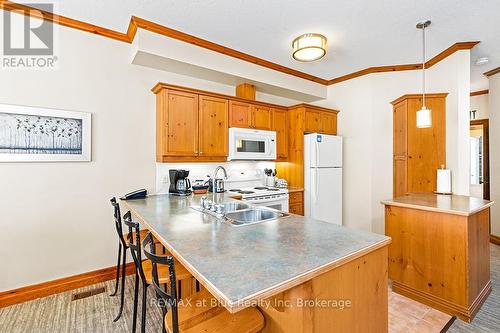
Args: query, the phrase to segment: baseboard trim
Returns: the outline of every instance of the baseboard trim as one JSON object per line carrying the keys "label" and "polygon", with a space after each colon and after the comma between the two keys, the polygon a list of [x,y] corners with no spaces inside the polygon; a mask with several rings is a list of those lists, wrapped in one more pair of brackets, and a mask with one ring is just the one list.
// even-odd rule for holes
{"label": "baseboard trim", "polygon": [[392,288],[393,291],[407,297],[417,301],[449,314],[456,316],[462,320],[470,323],[492,290],[491,281],[488,282],[480,293],[470,306],[466,307],[418,290],[395,281],[393,281]]}
{"label": "baseboard trim", "polygon": [[453,316],[447,323],[440,332],[441,333],[446,333],[453,324],[455,321],[457,317],[455,316]]}
{"label": "baseboard trim", "polygon": [[[1,308],[48,296],[66,291],[83,287],[110,280],[115,279],[116,275],[116,266],[105,268],[72,276],[58,279],[15,289],[2,292],[0,292],[0,308]],[[129,275],[134,273],[135,269],[133,262],[126,265],[126,274]]]}
{"label": "baseboard trim", "polygon": [[500,236],[498,236],[491,234],[490,237],[490,242],[496,245],[500,246]]}

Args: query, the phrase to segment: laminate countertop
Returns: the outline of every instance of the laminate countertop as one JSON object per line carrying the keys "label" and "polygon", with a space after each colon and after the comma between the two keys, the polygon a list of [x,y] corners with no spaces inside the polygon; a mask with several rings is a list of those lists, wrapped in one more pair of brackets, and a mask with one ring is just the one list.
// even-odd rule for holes
{"label": "laminate countertop", "polygon": [[407,195],[380,202],[385,205],[402,207],[437,212],[466,216],[472,215],[491,206],[494,202],[475,197],[456,195],[442,195],[430,193],[412,193]]}
{"label": "laminate countertop", "polygon": [[[352,229],[291,214],[278,220],[238,227],[233,226],[207,214],[194,210],[191,206],[198,206],[201,195],[182,197],[166,195],[155,195],[142,199],[122,202],[124,213],[128,208],[137,219],[157,237],[163,244],[191,273],[206,288],[232,313],[250,306],[258,305],[260,301],[296,286],[345,263],[389,244],[391,239],[386,236]],[[233,200],[221,194],[219,200],[228,201]]]}

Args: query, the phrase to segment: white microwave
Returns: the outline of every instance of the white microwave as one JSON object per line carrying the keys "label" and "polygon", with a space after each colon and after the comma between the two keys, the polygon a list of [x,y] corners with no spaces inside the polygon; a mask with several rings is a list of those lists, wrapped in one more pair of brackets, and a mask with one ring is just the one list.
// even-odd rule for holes
{"label": "white microwave", "polygon": [[269,131],[239,128],[229,128],[229,149],[228,160],[276,160],[276,131]]}

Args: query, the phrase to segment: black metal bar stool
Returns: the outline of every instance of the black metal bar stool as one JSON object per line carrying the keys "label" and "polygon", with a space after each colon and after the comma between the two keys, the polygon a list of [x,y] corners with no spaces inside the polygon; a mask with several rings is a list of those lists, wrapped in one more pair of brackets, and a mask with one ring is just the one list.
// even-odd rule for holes
{"label": "black metal bar stool", "polygon": [[[133,315],[132,332],[136,332],[137,318],[139,277],[142,282],[142,301],[141,332],[145,333],[147,289],[153,283],[152,272],[152,262],[149,260],[143,260],[141,244],[142,240],[140,236],[139,229],[140,226],[138,222],[133,221],[130,211],[123,216],[124,223],[128,228],[128,239],[131,252],[136,268],[135,278],[134,301]],[[177,286],[177,280],[193,279],[191,273],[183,266],[180,263],[176,262],[178,272],[174,286]],[[168,284],[170,283],[170,279],[168,267],[164,267],[158,271],[158,279],[159,283]],[[153,239],[151,232],[147,235],[150,237],[152,246],[156,248],[157,244]]]}
{"label": "black metal bar stool", "polygon": [[[124,301],[125,286],[126,268],[126,263],[127,251],[129,247],[129,241],[124,236],[122,225],[120,206],[115,197],[110,200],[114,210],[114,214],[115,228],[116,229],[119,241],[117,264],[115,284],[115,291],[109,296],[115,296],[118,291],[120,276],[120,267],[121,269],[121,285],[120,306],[119,313],[113,321],[119,320],[123,311]],[[139,232],[142,240],[148,232],[148,230],[143,230]]]}
{"label": "black metal bar stool", "polygon": [[[189,301],[183,302],[179,302],[176,285],[177,281],[176,272],[178,268],[173,256],[157,255],[151,233],[149,233],[143,241],[143,246],[145,255],[152,263],[152,283],[154,287],[157,300],[162,310],[164,316],[162,332],[179,333],[191,333],[200,332],[223,333],[256,333],[260,331],[264,328],[264,318],[260,311],[254,307],[244,309],[235,314],[231,314],[215,300],[213,296],[205,289],[195,294]],[[166,268],[168,271],[169,285],[164,285],[159,277],[160,272]]]}

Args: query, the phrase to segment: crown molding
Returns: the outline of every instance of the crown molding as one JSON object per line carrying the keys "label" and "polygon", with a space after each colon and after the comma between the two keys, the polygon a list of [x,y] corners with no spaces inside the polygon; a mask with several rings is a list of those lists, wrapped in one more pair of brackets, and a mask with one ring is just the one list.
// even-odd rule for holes
{"label": "crown molding", "polygon": [[[423,94],[406,94],[389,103],[393,105],[395,105],[406,99],[421,99],[423,98]],[[428,98],[443,98],[447,97],[448,93],[426,93],[425,96],[426,100]]]}
{"label": "crown molding", "polygon": [[500,67],[498,67],[496,68],[491,70],[484,73],[484,75],[488,77],[491,76],[496,75],[494,74],[500,73]]}
{"label": "crown molding", "polygon": [[383,66],[371,67],[355,72],[348,74],[332,79],[328,81],[328,85],[330,85],[338,83],[362,76],[375,73],[389,72],[402,71],[417,70],[422,69],[422,64],[404,64],[400,65],[395,65]]}
{"label": "crown molding", "polygon": [[[45,11],[36,8],[6,0],[0,0],[0,9],[15,12],[45,20],[67,27],[113,39],[121,42],[132,43],[139,28],[216,52],[280,72],[327,86],[369,74],[387,72],[418,70],[422,69],[422,64],[408,64],[370,67],[365,69],[328,80],[281,65],[269,61],[189,34],[147,20],[136,16],[131,17],[126,33],[124,33]],[[425,67],[429,68],[457,51],[471,49],[480,42],[478,41],[456,43],[426,62]],[[500,72],[500,67],[484,74],[488,76]]]}
{"label": "crown molding", "polygon": [[126,33],[116,31],[45,11],[22,4],[15,3],[11,1],[0,1],[0,8],[4,10],[10,11],[42,19],[67,27],[91,33],[127,43],[132,43],[139,28],[181,41],[248,62],[277,71],[321,84],[327,86],[328,80],[271,62],[267,60],[250,55],[224,46],[159,24],[134,16],[131,17],[128,28]]}
{"label": "crown molding", "polygon": [[[395,65],[385,66],[371,67],[333,79],[328,81],[329,85],[338,83],[358,77],[363,76],[369,74],[385,72],[403,71],[416,70],[421,70],[424,66],[420,63],[418,64],[411,64]],[[469,42],[458,42],[454,44],[434,57],[429,60],[425,63],[425,68],[429,68],[456,52],[462,50],[467,50],[471,49],[480,42],[478,41],[473,41]]]}
{"label": "crown molding", "polygon": [[477,96],[487,94],[489,94],[489,90],[482,90],[478,91],[470,92],[470,96],[472,97],[473,96]]}

